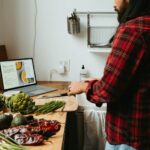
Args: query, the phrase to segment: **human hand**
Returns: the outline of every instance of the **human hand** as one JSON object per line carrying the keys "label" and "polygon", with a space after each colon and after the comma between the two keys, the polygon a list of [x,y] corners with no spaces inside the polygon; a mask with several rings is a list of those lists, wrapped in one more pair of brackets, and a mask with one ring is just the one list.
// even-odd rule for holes
{"label": "human hand", "polygon": [[88,83],[82,82],[72,82],[68,87],[69,90],[68,95],[71,95],[80,94],[86,91],[86,89],[88,85]]}

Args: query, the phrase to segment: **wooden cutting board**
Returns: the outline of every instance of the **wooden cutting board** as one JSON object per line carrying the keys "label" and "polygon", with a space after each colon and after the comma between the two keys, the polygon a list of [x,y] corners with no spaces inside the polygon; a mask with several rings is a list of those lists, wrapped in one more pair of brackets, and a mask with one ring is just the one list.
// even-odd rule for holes
{"label": "wooden cutting board", "polygon": [[65,106],[62,111],[62,109],[62,108],[55,110],[56,111],[61,111],[67,112],[76,111],[78,107],[78,103],[77,99],[73,96],[64,96],[62,97],[48,98],[35,98],[34,100],[36,105],[43,105],[48,102],[53,101],[58,101],[56,100],[63,101],[65,102]]}

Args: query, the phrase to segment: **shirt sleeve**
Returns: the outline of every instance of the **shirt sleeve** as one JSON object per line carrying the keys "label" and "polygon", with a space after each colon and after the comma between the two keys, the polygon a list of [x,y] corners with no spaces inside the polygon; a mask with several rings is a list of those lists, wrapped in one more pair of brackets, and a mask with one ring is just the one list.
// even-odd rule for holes
{"label": "shirt sleeve", "polygon": [[104,71],[103,77],[99,80],[94,80],[90,82],[89,82],[88,86],[86,90],[87,99],[92,102],[98,105],[101,105],[101,103],[108,102],[106,103],[114,102],[119,99],[119,98],[126,90],[132,78],[133,78],[137,71],[145,52],[144,47],[144,41],[141,35],[133,29],[127,28],[125,26],[121,28],[119,28],[115,36],[112,46],[112,50],[109,56],[108,57]]}

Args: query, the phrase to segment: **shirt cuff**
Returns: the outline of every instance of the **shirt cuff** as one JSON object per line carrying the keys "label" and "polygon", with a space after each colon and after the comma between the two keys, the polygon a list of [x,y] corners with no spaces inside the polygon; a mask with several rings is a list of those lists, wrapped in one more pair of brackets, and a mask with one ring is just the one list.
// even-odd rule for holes
{"label": "shirt cuff", "polygon": [[[93,87],[94,85],[98,80],[91,80],[93,81],[88,81],[88,85],[85,92],[86,94],[87,100],[93,103],[94,103],[94,100],[92,98],[94,95]],[[103,102],[96,103],[95,101],[95,105],[98,107],[101,107],[103,103]]]}

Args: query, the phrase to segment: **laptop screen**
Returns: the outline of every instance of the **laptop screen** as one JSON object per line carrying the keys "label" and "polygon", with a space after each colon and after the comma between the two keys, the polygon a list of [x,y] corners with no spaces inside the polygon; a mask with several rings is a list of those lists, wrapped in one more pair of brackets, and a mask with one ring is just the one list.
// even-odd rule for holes
{"label": "laptop screen", "polygon": [[3,85],[4,90],[7,90],[22,87],[24,86],[36,84],[36,80],[35,73],[34,69],[33,62],[32,58],[26,58],[24,59],[10,60],[4,61],[0,61],[0,67],[2,79]]}

